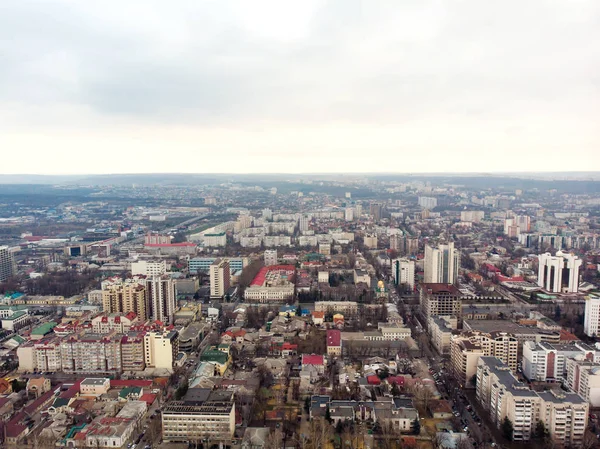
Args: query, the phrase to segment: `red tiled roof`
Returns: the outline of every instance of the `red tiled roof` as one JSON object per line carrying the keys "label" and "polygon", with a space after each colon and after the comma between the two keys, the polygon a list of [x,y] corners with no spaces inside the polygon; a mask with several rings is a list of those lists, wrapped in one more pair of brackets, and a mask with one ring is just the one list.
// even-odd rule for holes
{"label": "red tiled roof", "polygon": [[394,384],[394,383],[399,386],[403,386],[404,384],[405,378],[402,376],[389,376],[386,380],[390,385]]}
{"label": "red tiled roof", "polygon": [[135,379],[127,380],[120,380],[114,379],[116,380],[110,380],[110,387],[113,388],[138,387],[145,388],[150,388],[152,385],[152,380]]}
{"label": "red tiled roof", "polygon": [[452,284],[436,283],[421,283],[421,287],[434,294],[441,293],[448,293],[456,295],[460,295],[460,291]]}
{"label": "red tiled roof", "polygon": [[374,375],[370,375],[372,376],[368,376],[367,379],[368,384],[373,385],[377,385],[381,384],[381,381],[378,376]]}
{"label": "red tiled roof", "polygon": [[181,243],[158,244],[146,244],[143,246],[150,247],[193,247],[198,246],[194,243],[190,242],[183,242]]}
{"label": "red tiled roof", "polygon": [[338,330],[333,330],[331,329],[327,331],[327,346],[330,347],[337,347],[341,345],[341,332]]}
{"label": "red tiled roof", "polygon": [[324,359],[323,355],[316,355],[312,354],[312,355],[303,354],[302,357],[302,364],[305,365],[324,365]]}
{"label": "red tiled roof", "polygon": [[325,314],[325,312],[320,311],[316,311],[312,313],[313,318],[320,318],[318,319],[324,318]]}
{"label": "red tiled roof", "polygon": [[274,266],[263,267],[255,277],[251,283],[251,286],[262,286],[268,273],[273,271],[294,272],[296,267],[293,265],[272,265]]}
{"label": "red tiled roof", "polygon": [[155,394],[149,393],[145,393],[138,399],[141,401],[143,401],[147,403],[148,405],[149,406],[154,403],[155,400],[157,395]]}

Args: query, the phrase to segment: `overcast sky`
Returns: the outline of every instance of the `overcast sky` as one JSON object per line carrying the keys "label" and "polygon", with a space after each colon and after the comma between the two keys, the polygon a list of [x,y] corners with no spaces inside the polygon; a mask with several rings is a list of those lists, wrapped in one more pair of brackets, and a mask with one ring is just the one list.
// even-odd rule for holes
{"label": "overcast sky", "polygon": [[521,171],[600,170],[600,0],[403,0],[275,1],[248,0],[134,1],[2,0],[0,8],[0,173],[262,172],[360,172]]}

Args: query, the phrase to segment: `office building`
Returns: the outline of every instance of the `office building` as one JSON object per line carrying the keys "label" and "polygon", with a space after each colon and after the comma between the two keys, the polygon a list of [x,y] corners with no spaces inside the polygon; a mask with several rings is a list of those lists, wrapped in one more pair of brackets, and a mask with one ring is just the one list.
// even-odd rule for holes
{"label": "office building", "polygon": [[454,243],[450,242],[447,244],[440,244],[436,249],[427,244],[425,248],[424,273],[424,283],[437,283],[456,284],[458,278],[458,274],[460,266],[460,252],[454,248]]}
{"label": "office building", "polygon": [[230,281],[231,275],[229,263],[226,259],[217,259],[210,267],[210,296],[214,299],[222,299],[230,287]]}
{"label": "office building", "polygon": [[133,276],[139,275],[144,276],[153,276],[165,274],[167,270],[167,265],[165,260],[151,261],[142,260],[131,263],[131,271]]}
{"label": "office building", "polygon": [[427,323],[430,317],[441,315],[456,316],[460,319],[462,311],[461,304],[461,293],[453,284],[433,283],[424,283],[419,286],[420,290],[420,306]]}
{"label": "office building", "polygon": [[[215,257],[197,257],[189,260],[188,265],[189,273],[194,274],[200,271],[208,273],[210,269],[210,266],[218,259]],[[244,257],[242,258],[224,258],[229,262],[231,274],[235,273],[242,270],[248,263],[248,259]]]}
{"label": "office building", "polygon": [[14,256],[10,250],[8,246],[0,246],[0,282],[4,281],[16,274],[16,266]]}
{"label": "office building", "polygon": [[149,314],[154,320],[158,320],[165,324],[169,324],[173,322],[173,316],[176,306],[176,299],[175,288],[173,279],[166,274],[161,276],[153,276],[145,278],[146,292],[146,300],[149,307]]}
{"label": "office building", "polygon": [[235,405],[232,392],[199,388],[190,388],[182,400],[168,402],[163,408],[161,415],[162,419],[163,441],[168,443],[179,442],[187,443],[194,442],[200,443],[205,441],[230,443],[235,430]]}
{"label": "office building", "polygon": [[265,266],[268,266],[277,265],[278,261],[278,256],[276,248],[275,250],[266,250],[264,253],[264,262]]}
{"label": "office building", "polygon": [[415,284],[415,262],[411,260],[407,259],[394,259],[391,263],[392,275],[395,285],[404,285],[408,287],[412,290],[414,290]]}
{"label": "office building", "polygon": [[247,302],[267,303],[272,302],[277,303],[284,302],[294,297],[294,284],[295,266],[291,265],[273,265],[275,266],[263,267],[258,273],[244,293],[244,297]]}
{"label": "office building", "polygon": [[554,257],[549,253],[542,254],[538,256],[539,265],[538,272],[538,285],[549,292],[558,293],[577,293],[579,286],[579,270],[583,260],[572,254],[568,254],[558,251]]}
{"label": "office building", "polygon": [[119,278],[112,278],[103,282],[102,295],[102,301],[104,313],[126,315],[132,311],[141,322],[146,321],[150,316],[149,306],[147,301],[145,281],[140,278],[134,278],[123,280]]}
{"label": "office building", "polygon": [[595,337],[600,335],[599,331],[600,327],[600,297],[596,295],[592,294],[585,298],[584,330],[585,334],[590,337]]}
{"label": "office building", "polygon": [[147,367],[159,369],[171,369],[179,351],[178,341],[179,335],[175,329],[170,331],[153,331],[147,332],[144,336],[144,360]]}
{"label": "office building", "polygon": [[515,378],[508,367],[495,357],[481,357],[478,362],[476,388],[476,398],[480,405],[489,415],[490,420],[500,429],[505,418],[509,419],[513,425],[513,441],[528,441],[533,437],[538,422],[542,422],[554,444],[560,446],[581,447],[587,425],[589,405],[575,393],[568,393],[557,390],[542,392],[535,392]]}

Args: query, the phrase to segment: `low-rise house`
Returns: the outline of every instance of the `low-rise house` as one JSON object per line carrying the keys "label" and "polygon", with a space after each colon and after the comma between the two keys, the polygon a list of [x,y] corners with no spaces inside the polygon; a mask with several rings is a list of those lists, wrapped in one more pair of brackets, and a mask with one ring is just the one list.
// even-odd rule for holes
{"label": "low-rise house", "polygon": [[43,377],[38,378],[30,378],[27,383],[26,390],[29,396],[33,396],[36,398],[45,393],[51,390],[51,384],[50,379]]}

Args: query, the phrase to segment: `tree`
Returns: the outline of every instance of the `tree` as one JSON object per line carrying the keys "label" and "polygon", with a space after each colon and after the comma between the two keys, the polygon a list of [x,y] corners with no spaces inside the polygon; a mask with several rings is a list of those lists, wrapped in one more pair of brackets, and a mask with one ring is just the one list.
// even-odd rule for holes
{"label": "tree", "polygon": [[506,416],[502,422],[501,430],[502,430],[503,435],[507,440],[512,441],[513,437],[513,433],[514,429],[512,421]]}
{"label": "tree", "polygon": [[265,449],[281,449],[283,440],[283,433],[280,429],[276,429],[276,430],[271,432],[267,438],[265,442]]}
{"label": "tree", "polygon": [[477,376],[475,373],[470,379],[470,381],[474,388],[475,386],[476,388],[477,382]]}
{"label": "tree", "polygon": [[420,420],[417,418],[416,417],[412,424],[412,430],[415,435],[420,435],[421,427]]}
{"label": "tree", "polygon": [[392,396],[395,397],[399,396],[401,393],[400,389],[395,381],[392,383],[391,392]]}
{"label": "tree", "polygon": [[547,437],[548,433],[543,421],[539,420],[541,421],[538,421],[535,427],[534,434],[536,438],[542,439]]}

